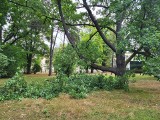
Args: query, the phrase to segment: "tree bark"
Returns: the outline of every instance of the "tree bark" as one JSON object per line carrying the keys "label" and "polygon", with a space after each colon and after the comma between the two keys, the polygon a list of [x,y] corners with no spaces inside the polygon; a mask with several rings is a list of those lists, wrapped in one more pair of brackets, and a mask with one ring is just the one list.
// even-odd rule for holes
{"label": "tree bark", "polygon": [[95,68],[91,67],[91,73],[94,73],[94,69]]}
{"label": "tree bark", "polygon": [[27,69],[26,74],[31,74],[31,70],[32,58],[32,54],[27,54]]}
{"label": "tree bark", "polygon": [[73,48],[77,47],[76,46],[76,42],[75,38],[71,35],[65,22],[65,19],[63,15],[61,3],[61,0],[57,0],[58,7],[60,16],[62,21],[62,26],[63,24],[64,31],[67,37]]}
{"label": "tree bark", "polygon": [[118,76],[123,76],[124,75],[126,70],[125,61],[125,54],[123,53],[120,53],[116,54],[116,63],[117,67],[116,74]]}
{"label": "tree bark", "polygon": [[54,49],[56,41],[58,34],[59,28],[57,28],[57,32],[54,40],[53,35],[53,31],[54,31],[52,27],[51,43],[50,48],[50,56],[49,69],[49,75],[47,76],[51,76],[52,74],[52,63],[53,59]]}
{"label": "tree bark", "polygon": [[54,27],[52,25],[51,33],[50,46],[50,54],[49,58],[50,56],[49,63],[49,72],[48,76],[51,76],[52,74],[52,66],[53,52],[53,39]]}
{"label": "tree bark", "polygon": [[86,1],[87,0],[83,0],[84,7],[85,7],[89,15],[97,30],[99,34],[103,40],[106,44],[108,47],[109,45],[110,50],[111,49],[115,52],[116,52],[116,48],[115,47],[106,37],[102,31],[98,23],[98,22],[92,13],[92,12],[89,7]]}

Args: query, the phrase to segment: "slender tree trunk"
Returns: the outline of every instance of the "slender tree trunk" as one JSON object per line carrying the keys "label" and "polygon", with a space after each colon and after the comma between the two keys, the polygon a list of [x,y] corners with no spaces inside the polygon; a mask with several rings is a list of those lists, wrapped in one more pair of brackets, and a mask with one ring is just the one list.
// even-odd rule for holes
{"label": "slender tree trunk", "polygon": [[64,48],[65,42],[65,32],[64,34],[63,45],[62,47]]}
{"label": "slender tree trunk", "polygon": [[49,75],[47,76],[51,76],[52,74],[52,63],[53,59],[54,49],[56,41],[58,34],[59,28],[57,28],[57,32],[54,40],[53,35],[54,28],[52,28],[51,39],[50,51],[50,55],[49,68]]}
{"label": "slender tree trunk", "polygon": [[54,27],[52,26],[51,34],[50,47],[50,53],[49,66],[49,72],[48,76],[51,76],[52,74],[52,67],[53,53],[53,39]]}
{"label": "slender tree trunk", "polygon": [[30,74],[31,74],[31,68],[32,58],[32,54],[27,54],[27,72],[25,73]]}
{"label": "slender tree trunk", "polygon": [[94,68],[91,67],[91,73],[93,73],[94,72]]}

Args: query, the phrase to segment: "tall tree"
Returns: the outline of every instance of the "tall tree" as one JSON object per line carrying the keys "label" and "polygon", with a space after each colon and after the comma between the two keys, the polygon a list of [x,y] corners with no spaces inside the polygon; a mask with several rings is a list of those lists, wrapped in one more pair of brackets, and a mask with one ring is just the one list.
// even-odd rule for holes
{"label": "tall tree", "polygon": [[56,34],[55,38],[53,35],[54,31],[54,27],[53,26],[51,32],[51,36],[50,49],[50,53],[49,57],[50,55],[49,66],[49,74],[47,75],[51,76],[52,74],[53,58],[54,50],[57,37],[58,36],[59,28],[57,28]]}
{"label": "tall tree", "polygon": [[[104,43],[113,51],[116,57],[116,67],[109,67],[101,66],[98,64],[91,62],[90,63],[93,68],[102,70],[103,71],[107,71],[115,73],[118,76],[124,76],[126,70],[126,66],[131,60],[136,55],[142,53],[144,55],[149,57],[152,53],[148,47],[154,40],[155,43],[158,39],[153,39],[154,32],[159,31],[157,20],[158,20],[159,16],[158,12],[160,11],[159,0],[140,0],[136,1],[130,0],[114,0],[100,1],[96,0],[88,1],[85,0],[81,1],[73,2],[70,0],[66,1],[57,0],[58,7],[61,21],[66,35],[72,45],[76,50],[76,41],[75,37],[71,34],[69,25],[74,26],[86,25],[95,27]],[[105,28],[114,33],[116,40],[115,42],[110,41],[101,28]],[[125,52],[130,50],[133,54],[125,61]],[[76,9],[81,9],[84,8],[85,12],[78,14]],[[122,87],[126,81],[121,79],[120,83]],[[78,55],[82,58],[85,59],[84,55],[80,54]],[[70,10],[71,12],[67,14],[66,10]],[[94,10],[95,10],[98,16],[94,15]]]}

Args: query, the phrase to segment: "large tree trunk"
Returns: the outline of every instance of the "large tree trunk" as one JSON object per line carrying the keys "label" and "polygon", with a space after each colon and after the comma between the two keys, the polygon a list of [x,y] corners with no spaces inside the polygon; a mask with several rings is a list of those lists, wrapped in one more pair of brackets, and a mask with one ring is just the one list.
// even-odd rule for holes
{"label": "large tree trunk", "polygon": [[29,74],[31,74],[31,70],[32,58],[32,54],[27,54],[27,69],[26,73]]}
{"label": "large tree trunk", "polygon": [[125,67],[125,54],[123,53],[119,53],[121,54],[116,54],[116,60],[117,68],[116,75],[119,76],[123,76],[125,73],[126,68]]}
{"label": "large tree trunk", "polygon": [[116,70],[117,68],[116,73],[115,75],[119,78],[116,79],[118,80],[117,83],[118,81],[116,88],[123,89],[127,89],[125,88],[127,84],[128,87],[128,79],[129,78],[125,77],[126,70],[125,59],[125,53],[118,53],[120,54],[116,54],[116,62],[117,66]]}
{"label": "large tree trunk", "polygon": [[116,57],[117,70],[116,73],[117,76],[123,76],[125,73],[126,68],[125,67],[125,54],[117,54]]}
{"label": "large tree trunk", "polygon": [[124,77],[126,70],[125,57],[125,53],[123,49],[125,48],[121,47],[123,48],[120,47],[122,42],[124,41],[123,37],[121,36],[119,32],[121,31],[123,19],[124,19],[124,14],[126,13],[122,12],[120,18],[117,20],[116,25],[116,34],[117,32],[116,36],[117,46],[118,47],[116,53],[116,66],[117,64],[116,69],[116,73],[115,75],[119,77],[118,81],[118,85],[117,88],[124,88],[124,87],[127,82],[127,78]]}

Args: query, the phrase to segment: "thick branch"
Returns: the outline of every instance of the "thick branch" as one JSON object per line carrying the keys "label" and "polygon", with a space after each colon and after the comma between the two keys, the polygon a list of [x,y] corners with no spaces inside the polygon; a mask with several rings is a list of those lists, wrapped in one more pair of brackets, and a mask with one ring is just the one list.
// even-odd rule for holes
{"label": "thick branch", "polygon": [[108,68],[104,66],[99,66],[96,64],[92,63],[91,66],[92,68],[101,70],[102,71],[106,71],[114,73],[116,73],[116,68]]}
{"label": "thick branch", "polygon": [[65,22],[65,19],[63,15],[61,3],[61,0],[57,0],[59,12],[63,26],[64,30],[65,33],[72,46],[75,47],[75,41],[76,41],[71,35],[69,32],[68,28]]}
{"label": "thick branch", "polygon": [[[108,9],[109,7],[103,5],[99,5],[95,4],[93,5],[87,5],[90,7],[99,7],[103,8]],[[79,6],[81,7],[76,7],[77,9],[84,8],[84,6]],[[83,4],[82,3],[82,5],[83,5]]]}
{"label": "thick branch", "polygon": [[99,34],[105,43],[115,52],[116,52],[116,48],[115,47],[105,36],[101,30],[97,20],[96,20],[91,11],[88,5],[87,4],[86,0],[83,0],[84,6],[88,12],[89,15],[96,28],[99,33]]}
{"label": "thick branch", "polygon": [[132,55],[126,60],[125,65],[127,66],[128,63],[137,55],[139,51],[142,51],[140,50],[144,47],[140,46],[136,51],[134,51]]}
{"label": "thick branch", "polygon": [[[66,25],[73,26],[88,26],[97,27],[93,24],[81,23],[74,24],[68,23],[67,23],[66,24]],[[105,26],[98,25],[101,27],[99,28],[106,28],[113,32],[115,34],[117,34],[117,32],[112,28],[108,26],[105,27]],[[60,20],[59,22],[61,22]]]}
{"label": "thick branch", "polygon": [[[66,24],[65,21],[62,10],[61,4],[61,0],[57,0],[59,11],[61,18],[65,33],[73,48],[74,47],[76,50],[75,45],[75,40],[71,35],[69,32]],[[95,69],[99,69],[103,71],[107,71],[111,72],[116,73],[116,69],[114,68],[107,68],[103,66],[99,66],[93,63],[91,63],[91,67]],[[82,55],[78,53],[77,53],[80,58],[80,59],[84,59],[86,61],[88,60]]]}

